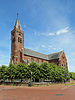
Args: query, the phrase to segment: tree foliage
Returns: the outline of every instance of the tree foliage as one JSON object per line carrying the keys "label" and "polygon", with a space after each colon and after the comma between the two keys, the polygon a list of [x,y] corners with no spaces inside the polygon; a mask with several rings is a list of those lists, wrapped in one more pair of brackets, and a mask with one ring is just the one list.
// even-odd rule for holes
{"label": "tree foliage", "polygon": [[8,73],[7,66],[3,65],[0,67],[0,79],[4,80],[8,79]]}
{"label": "tree foliage", "polygon": [[8,79],[10,79],[12,82],[13,78],[15,78],[15,74],[16,70],[15,66],[12,64],[10,64],[7,69]]}
{"label": "tree foliage", "polygon": [[[48,80],[56,82],[62,82],[66,79],[67,81],[71,76],[74,80],[75,78],[75,73],[70,73],[70,75],[67,69],[56,65],[51,63],[48,64],[47,62],[39,64],[35,63],[36,62],[32,62],[27,65],[27,64],[18,63],[16,66],[11,64],[8,66],[4,66],[4,65],[0,67],[0,81],[1,79],[6,80],[7,79],[12,80],[13,78],[16,79],[21,80],[21,81],[25,79],[26,80],[32,77],[33,81],[35,79],[41,80],[42,78],[43,81]],[[66,76],[65,78],[65,74],[66,72]],[[32,76],[31,74],[32,71]]]}
{"label": "tree foliage", "polygon": [[75,73],[74,72],[70,72],[70,78],[71,78],[75,80]]}
{"label": "tree foliage", "polygon": [[15,79],[20,79],[22,82],[22,80],[27,78],[27,65],[20,63],[19,62],[16,66],[15,77]]}

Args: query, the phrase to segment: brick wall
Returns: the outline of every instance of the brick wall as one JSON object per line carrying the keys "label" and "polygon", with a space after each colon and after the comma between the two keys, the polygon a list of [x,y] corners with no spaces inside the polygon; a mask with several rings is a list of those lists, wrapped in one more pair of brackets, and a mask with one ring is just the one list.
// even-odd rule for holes
{"label": "brick wall", "polygon": [[62,67],[63,67],[67,68],[68,71],[68,69],[67,60],[64,52],[63,52],[60,58],[61,59],[55,59],[48,61],[51,63],[53,63]]}
{"label": "brick wall", "polygon": [[34,62],[40,63],[44,62],[42,63],[47,62],[47,63],[50,62],[44,59],[39,58],[27,55],[24,55],[24,60],[28,62],[28,63],[33,61],[30,59],[32,59],[32,57]]}
{"label": "brick wall", "polygon": [[[67,62],[67,60],[64,52],[63,52],[60,58],[61,59],[54,59],[49,61],[44,59],[34,57],[28,55],[24,55],[24,60],[26,60],[28,63],[33,61],[30,59],[34,58],[33,59],[34,62],[40,63],[44,62],[42,63],[46,62],[49,63],[53,63],[62,67],[67,67],[66,68],[68,69]],[[64,66],[63,65],[63,60],[64,62]],[[37,61],[38,58],[38,62]],[[27,60],[28,60],[29,61],[27,61]]]}
{"label": "brick wall", "polygon": [[63,67],[65,66],[68,70],[67,60],[64,52],[63,51],[62,55],[59,60],[59,65]]}
{"label": "brick wall", "polygon": [[[24,31],[16,29],[13,29],[11,32],[11,62],[9,63],[12,63],[13,56],[14,58],[14,64],[18,64],[16,63],[21,62],[20,56],[21,58],[21,52],[24,52],[20,50],[23,48],[24,48]],[[18,38],[19,36],[22,40],[22,43],[18,42]],[[20,33],[21,35],[22,36],[19,35]],[[14,40],[14,41],[13,42],[13,40]]]}
{"label": "brick wall", "polygon": [[59,65],[59,59],[55,59],[48,61],[51,63],[55,63],[53,64]]}

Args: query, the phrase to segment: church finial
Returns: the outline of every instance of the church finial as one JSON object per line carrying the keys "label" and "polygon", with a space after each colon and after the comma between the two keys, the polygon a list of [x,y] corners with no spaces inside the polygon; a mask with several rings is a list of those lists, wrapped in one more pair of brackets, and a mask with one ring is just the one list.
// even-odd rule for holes
{"label": "church finial", "polygon": [[18,19],[18,15],[19,15],[17,12],[17,17]]}

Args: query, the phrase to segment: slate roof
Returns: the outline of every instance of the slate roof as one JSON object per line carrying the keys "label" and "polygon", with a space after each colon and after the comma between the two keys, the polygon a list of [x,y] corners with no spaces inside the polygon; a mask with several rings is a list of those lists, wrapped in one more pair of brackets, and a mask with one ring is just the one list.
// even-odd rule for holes
{"label": "slate roof", "polygon": [[27,55],[35,57],[40,58],[47,60],[57,59],[61,57],[59,56],[61,56],[63,51],[62,51],[55,53],[47,55],[34,51],[26,48],[24,48],[24,54]]}
{"label": "slate roof", "polygon": [[49,60],[56,59],[60,58],[62,54],[63,51],[62,51],[48,55]]}
{"label": "slate roof", "polygon": [[48,60],[48,56],[44,54],[38,52],[25,48],[24,49],[24,54],[32,56],[39,58],[40,58]]}

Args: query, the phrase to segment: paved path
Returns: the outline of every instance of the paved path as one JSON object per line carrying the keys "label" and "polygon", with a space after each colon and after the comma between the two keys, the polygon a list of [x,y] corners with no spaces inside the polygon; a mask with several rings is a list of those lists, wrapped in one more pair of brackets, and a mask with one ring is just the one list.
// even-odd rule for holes
{"label": "paved path", "polygon": [[39,88],[41,87],[37,88],[24,88],[26,87],[22,88],[24,87],[20,88],[6,87],[0,87],[0,100],[75,100],[75,84],[74,86],[66,87],[68,86],[64,87],[62,87],[58,88],[60,87],[54,88],[49,87],[45,88],[47,87],[43,88]]}

